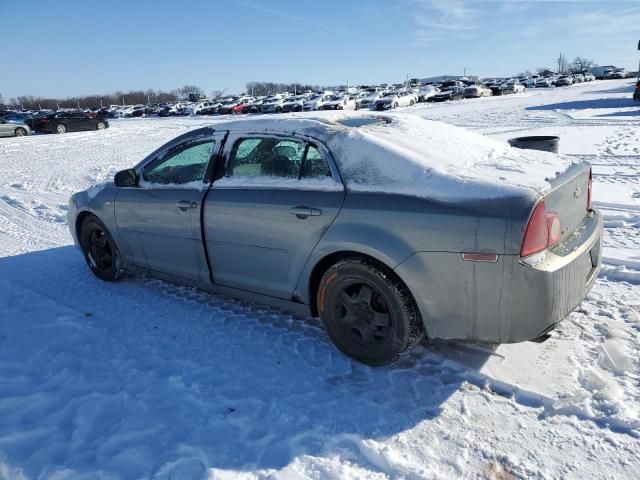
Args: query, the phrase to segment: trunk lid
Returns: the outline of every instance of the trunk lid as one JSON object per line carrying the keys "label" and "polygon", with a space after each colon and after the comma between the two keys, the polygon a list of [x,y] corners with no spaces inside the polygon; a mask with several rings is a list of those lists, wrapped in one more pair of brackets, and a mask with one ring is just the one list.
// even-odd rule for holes
{"label": "trunk lid", "polygon": [[552,190],[546,194],[543,198],[548,213],[554,212],[559,215],[562,229],[562,234],[561,241],[564,241],[582,224],[587,213],[588,190],[590,167],[587,163],[573,166],[551,182]]}

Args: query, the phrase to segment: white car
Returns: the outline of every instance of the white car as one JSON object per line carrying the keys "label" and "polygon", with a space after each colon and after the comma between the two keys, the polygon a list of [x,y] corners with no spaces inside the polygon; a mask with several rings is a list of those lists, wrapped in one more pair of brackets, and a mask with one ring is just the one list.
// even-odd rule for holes
{"label": "white car", "polygon": [[620,68],[613,71],[608,78],[615,79],[620,79],[629,78],[630,74],[624,68]]}
{"label": "white car", "polygon": [[191,113],[193,115],[197,115],[199,111],[200,111],[206,108],[213,107],[218,107],[220,106],[220,102],[214,101],[202,101],[204,102],[200,102],[193,107],[192,106]]}
{"label": "white car", "polygon": [[526,87],[517,80],[509,80],[501,85],[500,88],[503,94],[516,93],[521,93],[525,91]]}
{"label": "white car", "polygon": [[320,110],[323,104],[330,100],[333,95],[331,94],[319,94],[314,96],[313,96],[304,103],[303,110],[306,111],[311,111]]}
{"label": "white car", "polygon": [[536,80],[535,85],[536,88],[541,88],[550,87],[551,85],[551,78],[541,77]]}
{"label": "white car", "polygon": [[397,90],[389,92],[379,99],[375,101],[374,108],[377,110],[388,110],[394,108],[414,105],[418,100],[417,96],[412,90]]}
{"label": "white car", "polygon": [[558,87],[563,86],[569,86],[574,84],[575,82],[573,76],[569,75],[563,75],[558,78],[556,82],[556,86]]}
{"label": "white car", "polygon": [[358,100],[357,99],[357,104],[358,108],[370,108],[374,105],[376,100],[380,99],[384,94],[384,92],[377,91],[379,92],[370,93],[370,94]]}
{"label": "white car", "polygon": [[356,110],[356,100],[349,95],[334,95],[329,99],[321,105],[320,109],[325,110],[350,110],[348,109]]}
{"label": "white car", "polygon": [[441,91],[438,88],[432,85],[420,86],[417,93],[418,102],[426,102],[427,100]]}
{"label": "white car", "polygon": [[482,84],[471,85],[467,86],[464,90],[464,94],[466,98],[478,98],[488,96],[492,96],[492,92],[486,85]]}

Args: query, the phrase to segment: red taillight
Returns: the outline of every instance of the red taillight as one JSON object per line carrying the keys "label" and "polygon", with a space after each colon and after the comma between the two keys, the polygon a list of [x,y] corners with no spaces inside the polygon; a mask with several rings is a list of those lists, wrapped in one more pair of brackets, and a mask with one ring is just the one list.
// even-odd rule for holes
{"label": "red taillight", "polygon": [[534,210],[527,225],[520,254],[522,258],[539,252],[549,247],[558,243],[562,237],[562,229],[559,215],[555,212],[547,212],[544,201],[540,201]]}
{"label": "red taillight", "polygon": [[591,205],[592,197],[592,170],[590,169],[588,181],[587,198],[587,211],[591,211],[592,209]]}
{"label": "red taillight", "polygon": [[546,211],[544,202],[540,202],[533,211],[526,228],[520,256],[523,257],[533,254],[545,249],[548,243],[548,229],[546,215]]}

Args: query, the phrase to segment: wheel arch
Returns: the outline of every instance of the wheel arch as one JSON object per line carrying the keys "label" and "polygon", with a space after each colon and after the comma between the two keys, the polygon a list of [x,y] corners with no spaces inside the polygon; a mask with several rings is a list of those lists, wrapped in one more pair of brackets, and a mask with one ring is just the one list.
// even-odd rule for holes
{"label": "wheel arch", "polygon": [[94,216],[100,220],[98,216],[93,212],[89,210],[83,210],[78,213],[75,220],[74,229],[76,236],[79,242],[81,231],[82,226],[86,219],[92,216]]}
{"label": "wheel arch", "polygon": [[352,257],[363,259],[383,269],[386,274],[393,276],[399,280],[407,289],[410,293],[413,300],[417,307],[416,299],[408,285],[389,265],[377,258],[369,254],[353,250],[340,250],[328,254],[321,258],[314,266],[308,278],[308,292],[309,310],[311,315],[315,317],[319,315],[319,311],[317,301],[317,294],[321,279],[328,269],[341,260]]}

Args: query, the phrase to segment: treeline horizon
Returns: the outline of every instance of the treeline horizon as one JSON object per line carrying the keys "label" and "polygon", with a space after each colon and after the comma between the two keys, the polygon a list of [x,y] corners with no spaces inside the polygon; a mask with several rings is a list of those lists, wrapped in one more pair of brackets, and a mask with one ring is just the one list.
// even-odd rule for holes
{"label": "treeline horizon", "polygon": [[[76,108],[107,107],[111,105],[121,105],[154,104],[187,100],[191,94],[201,97],[206,97],[203,89],[194,85],[186,85],[182,87],[168,91],[151,89],[141,90],[118,91],[108,94],[96,94],[61,97],[50,97],[27,95],[23,95],[11,98],[4,102],[0,93],[0,108],[41,109]],[[254,96],[263,96],[287,91],[297,93],[309,90],[317,90],[323,86],[298,83],[281,83],[261,81],[251,81],[246,83],[246,89],[244,93]],[[212,90],[207,98],[216,98],[224,95],[227,90]]]}

